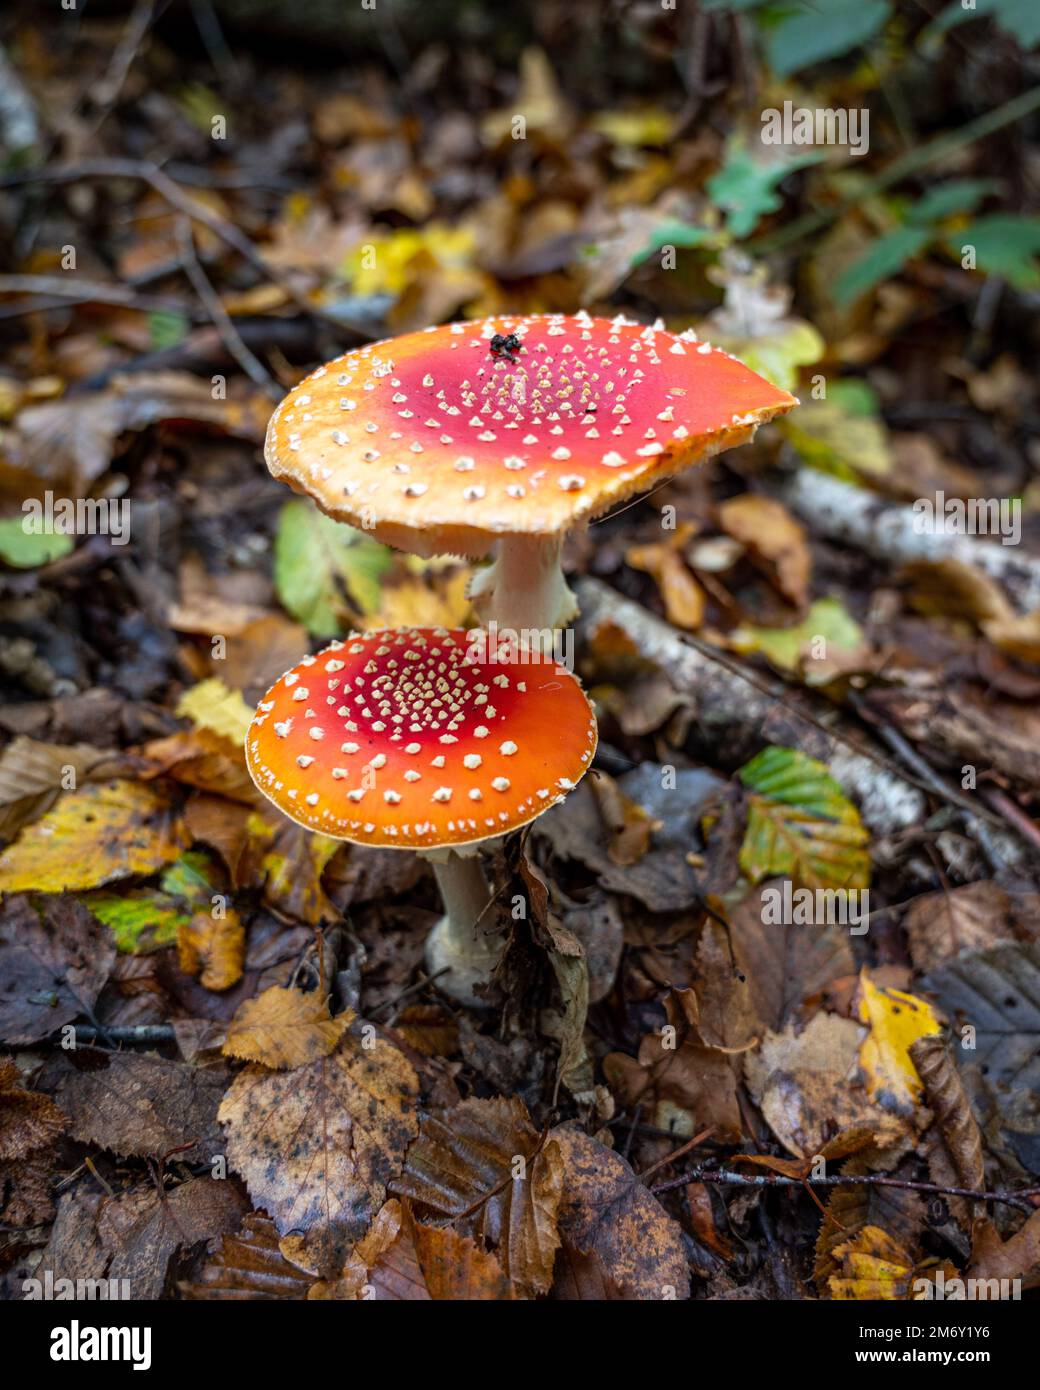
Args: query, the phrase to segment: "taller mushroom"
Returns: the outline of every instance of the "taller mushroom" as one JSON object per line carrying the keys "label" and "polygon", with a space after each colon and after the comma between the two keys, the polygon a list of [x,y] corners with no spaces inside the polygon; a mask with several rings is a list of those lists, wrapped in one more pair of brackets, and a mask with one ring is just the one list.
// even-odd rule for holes
{"label": "taller mushroom", "polygon": [[498,318],[445,325],[361,347],[318,369],[291,391],[275,411],[269,426],[264,454],[271,472],[335,518],[363,528],[385,543],[421,555],[452,553],[480,557],[496,549],[495,563],[477,577],[473,595],[482,617],[519,632],[555,628],[571,620],[577,607],[561,573],[561,548],[565,532],[709,456],[749,440],[760,424],[792,409],[798,401],[691,332],[677,335],[619,317],[609,320],[581,314]]}

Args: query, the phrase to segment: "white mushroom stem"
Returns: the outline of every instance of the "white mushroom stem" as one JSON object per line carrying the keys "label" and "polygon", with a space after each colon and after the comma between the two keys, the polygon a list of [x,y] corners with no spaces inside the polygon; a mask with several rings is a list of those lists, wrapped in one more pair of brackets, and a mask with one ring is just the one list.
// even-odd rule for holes
{"label": "white mushroom stem", "polygon": [[436,987],[470,1008],[486,1003],[475,992],[475,986],[488,983],[502,953],[502,938],[488,935],[487,930],[493,920],[488,906],[493,895],[476,852],[465,855],[450,850],[424,854],[432,864],[446,913],[431,931],[426,944],[426,964],[431,975],[437,975]]}
{"label": "white mushroom stem", "polygon": [[[566,626],[578,613],[577,603],[564,578],[561,563],[562,535],[530,536],[512,535],[497,542],[495,559],[490,566],[477,574],[471,586],[471,598],[485,626],[494,620],[500,630],[511,630],[522,636],[525,631],[541,633]],[[537,646],[537,638],[527,644]]]}

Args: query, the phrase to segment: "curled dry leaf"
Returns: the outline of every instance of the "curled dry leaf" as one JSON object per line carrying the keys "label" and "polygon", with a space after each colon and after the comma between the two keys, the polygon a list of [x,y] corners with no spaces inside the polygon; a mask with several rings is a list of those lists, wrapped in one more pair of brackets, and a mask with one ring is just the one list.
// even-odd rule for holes
{"label": "curled dry leaf", "polygon": [[[933,1124],[925,1138],[931,1181],[940,1186],[982,1190],[986,1186],[981,1136],[956,1065],[943,1037],[938,1034],[928,1034],[917,1039],[910,1045],[909,1055],[924,1088],[924,1101],[934,1116]],[[972,1213],[966,1198],[947,1198],[952,1215],[966,1229],[970,1229]]]}
{"label": "curled dry leaf", "polygon": [[658,586],[669,622],[680,628],[691,630],[699,628],[703,620],[706,603],[705,592],[688,568],[674,544],[660,542],[632,547],[626,552],[626,561],[631,567],[650,574]]}
{"label": "curled dry leaf", "polygon": [[562,1157],[563,1191],[559,1211],[560,1250],[556,1264],[557,1293],[564,1296],[569,1287],[585,1288],[592,1277],[614,1291],[611,1296],[626,1300],[678,1300],[689,1296],[689,1275],[680,1227],[640,1181],[626,1161],[572,1125],[562,1125],[551,1133]]}
{"label": "curled dry leaf", "polygon": [[1003,1242],[989,1219],[980,1219],[975,1225],[971,1260],[966,1273],[975,1279],[1022,1280],[1023,1287],[1035,1287],[1040,1281],[1040,1210],[1031,1215],[1014,1235]]}
{"label": "curled dry leaf", "polygon": [[378,1037],[367,1040],[348,1032],[334,1053],[288,1072],[273,1072],[253,1063],[241,1071],[220,1105],[219,1117],[227,1130],[227,1153],[231,1166],[243,1177],[255,1202],[269,1212],[279,1232],[300,1231],[314,1268],[326,1275],[341,1268],[348,1248],[363,1235],[384,1199],[387,1182],[398,1172],[406,1150],[417,1129],[415,1105],[419,1087],[414,1070],[400,1051]]}
{"label": "curled dry leaf", "polygon": [[241,1005],[231,1022],[223,1048],[225,1055],[261,1064],[272,1069],[290,1069],[329,1056],[334,1050],[355,1016],[349,1009],[334,1019],[330,1015],[328,1002],[316,992],[304,993],[298,989],[273,987]]}
{"label": "curled dry leaf", "polygon": [[150,874],[178,856],[187,841],[182,827],[158,792],[141,782],[115,781],[64,794],[42,819],[24,828],[17,840],[0,855],[0,892],[51,892],[92,888],[112,880],[138,874]]}
{"label": "curled dry leaf", "polygon": [[242,975],[245,956],[245,927],[235,909],[227,909],[222,917],[216,917],[210,912],[195,913],[187,923],[181,925],[178,934],[178,950],[180,967],[185,973],[199,975],[200,982],[207,990],[222,991],[229,989],[238,982]]}
{"label": "curled dry leaf", "polygon": [[390,1185],[395,1193],[409,1198],[419,1211],[450,1219],[461,1234],[472,1236],[495,1250],[503,1271],[523,1294],[544,1293],[551,1284],[554,1255],[559,1243],[557,1216],[563,1184],[563,1165],[559,1147],[536,1130],[521,1099],[465,1100],[442,1116],[424,1116],[419,1137],[409,1151],[404,1173]]}

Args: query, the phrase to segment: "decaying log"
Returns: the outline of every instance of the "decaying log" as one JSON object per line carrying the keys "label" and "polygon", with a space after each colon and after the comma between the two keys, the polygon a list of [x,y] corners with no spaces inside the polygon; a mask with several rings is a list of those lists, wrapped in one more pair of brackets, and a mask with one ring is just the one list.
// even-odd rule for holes
{"label": "decaying log", "polygon": [[895,503],[877,494],[846,483],[805,466],[769,480],[768,490],[811,526],[814,533],[836,541],[845,541],[871,556],[897,567],[915,562],[955,559],[977,567],[1003,586],[1011,603],[1022,613],[1040,608],[1040,561],[1014,545],[1003,545],[997,540],[917,529],[921,522],[912,507]]}

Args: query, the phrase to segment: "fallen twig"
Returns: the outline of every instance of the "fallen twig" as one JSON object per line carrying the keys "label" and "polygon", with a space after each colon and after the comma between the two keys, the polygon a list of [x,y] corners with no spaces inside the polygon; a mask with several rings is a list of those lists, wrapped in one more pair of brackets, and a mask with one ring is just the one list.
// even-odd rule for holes
{"label": "fallen twig", "polygon": [[821,1187],[839,1187],[853,1185],[884,1186],[934,1195],[960,1197],[978,1201],[991,1201],[1006,1204],[1031,1214],[1036,1210],[1030,1199],[1040,1198],[1040,1188],[1030,1188],[1014,1193],[999,1191],[976,1191],[878,1175],[843,1175],[795,1177],[772,1173],[760,1174],[745,1174],[713,1168],[697,1168],[650,1189],[655,1197],[693,1182],[699,1182],[755,1188],[816,1186]]}

